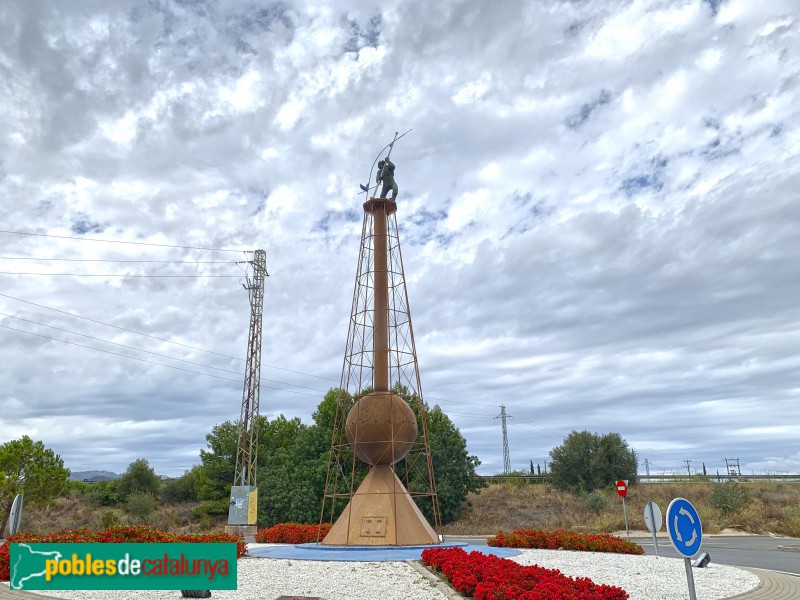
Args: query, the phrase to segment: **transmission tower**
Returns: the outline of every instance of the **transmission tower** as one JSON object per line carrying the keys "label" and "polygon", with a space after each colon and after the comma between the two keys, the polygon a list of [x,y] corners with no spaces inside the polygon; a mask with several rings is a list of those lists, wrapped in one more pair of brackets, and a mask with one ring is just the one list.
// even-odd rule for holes
{"label": "transmission tower", "polygon": [[[726,465],[726,474],[730,476],[737,475],[741,475],[739,463],[740,459],[738,458],[724,458]],[[734,470],[734,463],[736,467]]]}
{"label": "transmission tower", "polygon": [[505,405],[500,405],[501,413],[494,419],[501,419],[503,440],[503,454],[504,468],[503,473],[508,475],[511,471],[510,458],[507,429],[507,419],[513,419],[513,417],[506,414],[506,409]]}
{"label": "transmission tower", "polygon": [[248,262],[252,269],[252,277],[247,274],[243,286],[248,293],[251,312],[241,409],[238,432],[238,444],[228,523],[234,528],[244,526],[255,527],[257,514],[257,490],[256,486],[258,435],[263,307],[265,278],[268,274],[266,268],[266,251],[256,249],[253,260]]}

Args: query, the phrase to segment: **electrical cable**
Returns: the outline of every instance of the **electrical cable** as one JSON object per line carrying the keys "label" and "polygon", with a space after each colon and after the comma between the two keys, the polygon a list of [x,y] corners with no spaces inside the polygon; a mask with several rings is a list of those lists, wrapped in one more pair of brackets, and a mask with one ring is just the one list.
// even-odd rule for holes
{"label": "electrical cable", "polygon": [[526,431],[538,437],[543,437],[559,441],[563,441],[563,436],[555,436],[539,432],[532,429],[519,422],[512,422],[511,425],[519,426]]}
{"label": "electrical cable", "polygon": [[526,424],[531,426],[536,427],[555,436],[558,436],[562,438],[565,437],[565,433],[556,430],[545,427],[537,422],[533,421],[519,420],[518,418],[517,422],[522,424]]}
{"label": "electrical cable", "polygon": [[165,275],[143,274],[96,274],[74,273],[51,273],[29,272],[10,272],[0,271],[0,275],[14,275],[37,276],[64,276],[87,277],[120,277],[143,278],[241,278],[241,275],[212,275],[206,274],[184,275]]}
{"label": "electrical cable", "polygon": [[[241,380],[212,374],[167,364],[161,363],[138,357],[131,356],[101,349],[40,334],[8,326],[0,323],[0,327],[14,331],[75,346],[129,359],[182,371],[214,378],[226,381],[241,383]],[[300,395],[304,395],[318,398],[317,394],[311,394],[304,392],[272,386],[262,384],[261,387],[280,391],[284,391]]]}
{"label": "electrical cable", "polygon": [[223,372],[239,375],[245,375],[237,371],[226,369],[216,367],[202,363],[174,357],[167,355],[108,340],[69,330],[50,325],[2,312],[0,312],[0,316],[4,316],[48,328],[100,342],[110,344],[121,347],[168,359]]}
{"label": "electrical cable", "polygon": [[153,263],[176,264],[237,264],[243,261],[195,261],[173,260],[158,260],[136,259],[89,259],[38,257],[16,257],[0,256],[0,260],[28,260],[51,261],[84,262],[101,262],[124,263]]}
{"label": "electrical cable", "polygon": [[[126,328],[97,320],[87,317],[19,298],[5,294],[0,293],[0,297],[4,297],[13,300],[24,303],[79,319],[106,326],[130,333],[140,335],[163,342],[168,343],[195,350],[243,362],[246,359],[178,342],[146,333]],[[339,380],[303,372],[262,363],[262,366],[291,373],[309,376],[329,381],[339,382]]]}
{"label": "electrical cable", "polygon": [[0,234],[7,234],[66,239],[80,241],[91,241],[96,242],[148,246],[208,251],[223,252],[239,252],[252,253],[252,250],[230,249],[220,248],[200,247],[166,244],[139,242],[90,238],[37,233],[5,230],[0,230]]}
{"label": "electrical cable", "polygon": [[163,342],[173,344],[191,349],[200,351],[244,362],[242,358],[213,351],[163,338],[142,332],[107,323],[69,312],[12,296],[6,294],[0,293],[0,297],[4,297],[10,299],[62,314],[94,323],[114,328],[123,331],[140,335]]}
{"label": "electrical cable", "polygon": [[[155,352],[116,342],[61,328],[2,312],[0,312],[0,315],[20,320],[29,323],[45,327],[70,334],[77,335],[89,339],[129,349],[164,358],[218,371],[244,376],[244,373],[232,370],[220,368],[209,365],[175,357]],[[260,378],[266,381],[306,389],[324,394],[326,391],[297,384],[265,378]]]}
{"label": "electrical cable", "polygon": [[486,419],[491,418],[493,418],[487,415],[480,415],[472,413],[463,413],[455,411],[449,411],[448,409],[447,414],[456,414],[456,415],[469,417]]}

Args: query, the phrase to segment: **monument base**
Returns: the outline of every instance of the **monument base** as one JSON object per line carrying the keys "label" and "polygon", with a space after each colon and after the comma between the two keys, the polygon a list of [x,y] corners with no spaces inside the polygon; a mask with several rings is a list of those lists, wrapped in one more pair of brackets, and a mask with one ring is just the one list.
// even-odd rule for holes
{"label": "monument base", "polygon": [[389,464],[373,466],[328,534],[321,543],[325,545],[360,546],[414,546],[439,544],[438,536],[423,515]]}
{"label": "monument base", "polygon": [[254,536],[257,531],[257,525],[225,525],[225,532],[229,534],[240,533],[245,536]]}

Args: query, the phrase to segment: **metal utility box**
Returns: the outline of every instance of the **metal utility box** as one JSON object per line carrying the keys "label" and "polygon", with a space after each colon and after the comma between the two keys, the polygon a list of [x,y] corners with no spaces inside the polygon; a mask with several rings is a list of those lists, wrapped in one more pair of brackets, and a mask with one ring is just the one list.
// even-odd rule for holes
{"label": "metal utility box", "polygon": [[255,525],[257,520],[257,498],[258,494],[256,486],[232,486],[230,499],[228,525]]}

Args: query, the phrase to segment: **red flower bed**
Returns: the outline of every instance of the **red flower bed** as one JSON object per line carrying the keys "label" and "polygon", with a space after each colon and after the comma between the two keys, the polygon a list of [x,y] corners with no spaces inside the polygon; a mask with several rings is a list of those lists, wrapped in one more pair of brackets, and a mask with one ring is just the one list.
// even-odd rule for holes
{"label": "red flower bed", "polygon": [[261,543],[287,543],[296,544],[317,542],[319,533],[320,542],[328,533],[332,526],[330,523],[317,524],[281,523],[258,531],[255,536],[255,541]]}
{"label": "red flower bed", "polygon": [[549,531],[525,529],[521,529],[508,534],[501,531],[495,536],[490,537],[486,540],[489,546],[533,549],[557,549],[600,552],[607,552],[640,555],[644,554],[643,548],[637,544],[605,533],[597,534],[585,534],[563,530]]}
{"label": "red flower bed", "polygon": [[628,600],[628,593],[619,587],[596,584],[587,578],[573,578],[563,575],[560,571],[536,566],[523,566],[510,560],[476,552],[466,553],[462,548],[431,548],[423,551],[422,556],[423,563],[444,575],[456,591],[479,600]]}
{"label": "red flower bed", "polygon": [[178,542],[201,543],[224,543],[235,542],[237,546],[237,557],[242,557],[247,551],[247,545],[241,534],[230,534],[220,531],[207,534],[176,534],[165,532],[149,526],[112,526],[105,529],[94,531],[84,528],[68,530],[46,534],[18,533],[8,538],[0,548],[0,580],[5,581],[9,580],[10,543],[28,542],[33,543],[72,543],[93,542],[116,543],[169,543]]}

